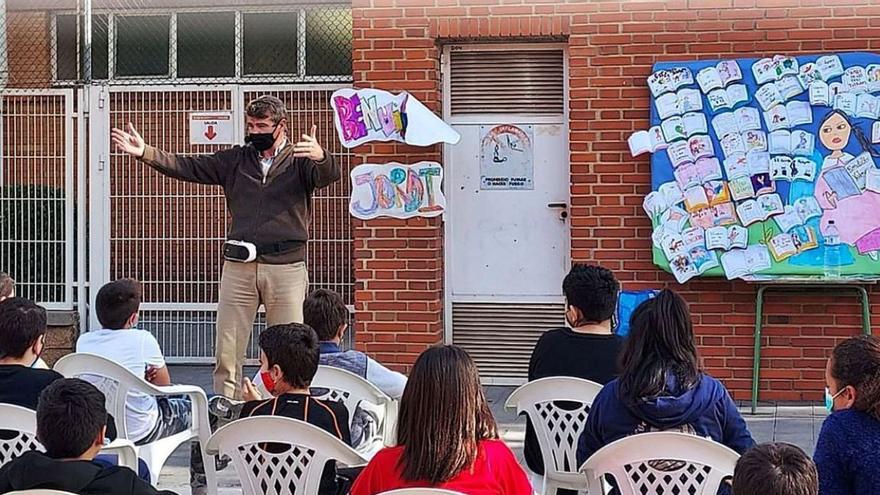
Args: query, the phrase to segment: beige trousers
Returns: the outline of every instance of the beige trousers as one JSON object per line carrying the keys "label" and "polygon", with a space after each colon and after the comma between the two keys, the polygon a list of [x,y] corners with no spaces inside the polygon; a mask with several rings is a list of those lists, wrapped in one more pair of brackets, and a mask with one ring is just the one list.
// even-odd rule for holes
{"label": "beige trousers", "polygon": [[216,364],[214,372],[214,392],[232,398],[239,399],[241,391],[242,369],[258,308],[261,303],[265,306],[267,326],[303,321],[302,305],[307,292],[309,281],[305,263],[275,265],[252,262],[246,263],[226,261],[222,269],[217,320],[216,353]]}

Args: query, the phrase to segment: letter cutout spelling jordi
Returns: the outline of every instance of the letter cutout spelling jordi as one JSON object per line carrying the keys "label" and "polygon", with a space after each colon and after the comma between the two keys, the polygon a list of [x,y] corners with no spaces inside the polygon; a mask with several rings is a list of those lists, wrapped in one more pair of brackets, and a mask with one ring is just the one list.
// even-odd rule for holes
{"label": "letter cutout spelling jordi", "polygon": [[365,220],[383,216],[398,218],[408,218],[417,216],[430,217],[441,215],[444,211],[446,202],[441,189],[443,174],[442,168],[439,163],[422,161],[413,165],[405,165],[394,162],[382,165],[366,164],[360,165],[353,169],[350,176],[352,187],[350,206],[350,212],[354,217]]}
{"label": "letter cutout spelling jordi", "polygon": [[442,142],[457,144],[461,136],[452,128],[414,97],[405,92],[395,95],[385,91],[372,89],[356,89],[345,88],[332,93],[331,101],[334,111],[334,120],[341,143],[347,148],[352,148],[371,141],[398,141],[417,146],[428,146]]}

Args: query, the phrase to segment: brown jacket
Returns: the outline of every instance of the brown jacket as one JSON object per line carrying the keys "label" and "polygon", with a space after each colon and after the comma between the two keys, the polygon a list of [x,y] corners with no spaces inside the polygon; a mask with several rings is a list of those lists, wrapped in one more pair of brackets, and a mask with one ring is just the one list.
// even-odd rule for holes
{"label": "brown jacket", "polygon": [[265,179],[258,152],[251,145],[237,146],[209,155],[184,156],[172,154],[147,146],[140,160],[166,176],[186,181],[223,187],[228,209],[232,217],[227,239],[246,241],[263,247],[283,242],[298,241],[296,245],[280,253],[257,256],[257,262],[272,264],[286,264],[304,261],[311,217],[311,198],[314,190],[329,185],[340,178],[340,169],[332,155],[325,150],[325,159],[318,163],[302,158],[293,158],[293,145],[289,144],[276,155]]}

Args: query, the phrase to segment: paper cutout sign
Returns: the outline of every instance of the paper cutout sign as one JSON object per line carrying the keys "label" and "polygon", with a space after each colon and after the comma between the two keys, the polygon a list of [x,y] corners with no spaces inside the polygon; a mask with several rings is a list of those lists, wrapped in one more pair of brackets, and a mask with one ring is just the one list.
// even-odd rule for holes
{"label": "paper cutout sign", "polygon": [[384,216],[403,219],[414,217],[434,217],[440,215],[445,211],[446,201],[441,189],[443,170],[439,163],[424,161],[411,165],[406,165],[394,162],[382,165],[368,164],[359,165],[352,170],[350,175],[352,190],[350,205],[350,214],[359,219],[366,220]]}
{"label": "paper cutout sign", "polygon": [[406,92],[395,95],[382,90],[345,88],[335,91],[330,99],[334,112],[334,120],[341,143],[347,148],[352,148],[371,141],[398,141],[417,146],[428,146],[443,142],[455,145],[460,139],[460,135],[452,128],[414,97]]}

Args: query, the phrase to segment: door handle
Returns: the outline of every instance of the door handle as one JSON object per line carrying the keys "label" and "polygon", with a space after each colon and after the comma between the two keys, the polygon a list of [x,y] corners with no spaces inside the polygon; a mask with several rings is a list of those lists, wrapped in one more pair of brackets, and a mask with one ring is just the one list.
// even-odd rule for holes
{"label": "door handle", "polygon": [[569,215],[567,210],[568,204],[564,202],[556,202],[552,203],[548,203],[546,207],[551,208],[559,209],[563,210],[559,212],[559,216],[560,220],[565,221]]}

